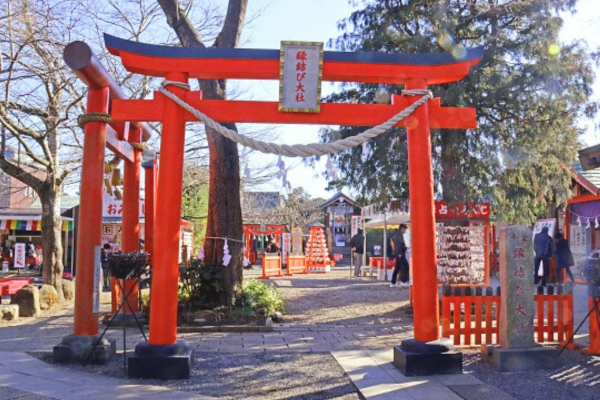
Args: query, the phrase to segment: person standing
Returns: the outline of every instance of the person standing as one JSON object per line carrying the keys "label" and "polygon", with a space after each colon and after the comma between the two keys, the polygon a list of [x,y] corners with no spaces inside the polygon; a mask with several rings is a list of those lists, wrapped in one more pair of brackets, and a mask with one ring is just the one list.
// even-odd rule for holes
{"label": "person standing", "polygon": [[[546,282],[549,275],[549,261],[553,254],[553,246],[552,239],[548,233],[548,227],[543,227],[540,233],[536,234],[534,238],[534,250],[535,254],[534,273],[534,284],[537,285],[541,282],[541,286],[546,286]],[[539,269],[541,263],[542,265],[542,273],[540,276]]]}
{"label": "person standing", "polygon": [[[404,224],[400,224],[399,229],[391,236],[390,241],[391,253],[395,260],[395,267],[392,276],[390,287],[397,287],[395,286],[405,287],[409,287],[409,264],[406,257],[407,247],[405,243],[404,234],[407,230],[407,225]],[[400,277],[400,283],[397,285],[398,274]]]}
{"label": "person standing", "polygon": [[354,254],[355,267],[354,268],[354,277],[360,277],[362,264],[362,260],[364,252],[364,239],[363,230],[360,228],[358,228],[358,233],[351,238],[350,245]]}
{"label": "person standing", "polygon": [[575,264],[573,256],[570,250],[568,242],[559,231],[555,235],[556,243],[555,245],[556,249],[555,249],[557,272],[558,282],[563,284],[563,275],[562,271],[564,268],[572,283],[574,283],[574,277],[571,271],[570,272],[570,267]]}

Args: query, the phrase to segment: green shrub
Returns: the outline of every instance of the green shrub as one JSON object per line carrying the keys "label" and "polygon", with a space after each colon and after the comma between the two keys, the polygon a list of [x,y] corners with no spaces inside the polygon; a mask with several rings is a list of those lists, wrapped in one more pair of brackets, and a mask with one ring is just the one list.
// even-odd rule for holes
{"label": "green shrub", "polygon": [[284,310],[283,301],[279,294],[273,286],[254,279],[243,281],[242,292],[238,294],[236,298],[235,309],[245,317],[262,316],[271,316]]}
{"label": "green shrub", "polygon": [[222,265],[211,265],[203,264],[201,260],[193,259],[187,266],[180,268],[180,277],[178,293],[178,298],[179,308],[188,311],[206,309],[212,309],[219,306],[221,296],[224,291],[222,280]]}

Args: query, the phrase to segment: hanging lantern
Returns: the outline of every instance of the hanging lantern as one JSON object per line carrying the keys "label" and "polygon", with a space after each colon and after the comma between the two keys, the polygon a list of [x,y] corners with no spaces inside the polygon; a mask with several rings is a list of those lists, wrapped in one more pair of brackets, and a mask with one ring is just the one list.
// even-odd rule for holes
{"label": "hanging lantern", "polygon": [[113,171],[111,180],[112,186],[121,186],[122,184],[121,172],[120,169],[116,168]]}
{"label": "hanging lantern", "polygon": [[104,181],[105,186],[108,194],[112,196],[113,194],[112,187],[108,178],[105,178]]}

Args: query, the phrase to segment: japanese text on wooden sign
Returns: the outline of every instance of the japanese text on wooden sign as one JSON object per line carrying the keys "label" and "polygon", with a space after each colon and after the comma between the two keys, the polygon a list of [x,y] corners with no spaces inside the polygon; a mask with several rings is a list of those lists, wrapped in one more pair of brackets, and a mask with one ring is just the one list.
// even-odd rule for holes
{"label": "japanese text on wooden sign", "polygon": [[279,111],[296,112],[320,112],[320,100],[323,54],[323,43],[289,42],[281,42],[280,71],[280,92]]}
{"label": "japanese text on wooden sign", "polygon": [[435,201],[435,213],[437,218],[463,218],[484,219],[488,219],[490,216],[490,208],[489,203],[469,203],[469,207],[467,207],[466,203],[454,203],[450,204],[440,201]]}

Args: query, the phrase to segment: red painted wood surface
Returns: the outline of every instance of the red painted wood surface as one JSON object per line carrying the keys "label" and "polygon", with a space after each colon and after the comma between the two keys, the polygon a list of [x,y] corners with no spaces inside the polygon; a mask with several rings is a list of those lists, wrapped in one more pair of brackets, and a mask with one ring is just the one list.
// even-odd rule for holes
{"label": "red painted wood surface", "polygon": [[[124,66],[128,71],[150,76],[165,76],[170,72],[177,72],[189,74],[190,78],[211,79],[270,79],[279,80],[280,74],[280,60],[191,58],[185,59],[162,57],[152,57],[108,48],[112,53],[120,56]],[[441,84],[458,81],[467,75],[471,66],[476,64],[479,60],[470,61],[439,65],[417,65],[328,61],[323,61],[323,81],[375,83],[403,84],[408,80],[415,78],[421,79],[428,85]]]}
{"label": "red painted wood surface", "polygon": [[[452,338],[455,345],[466,345],[495,344],[499,343],[500,311],[500,295],[475,296],[444,296],[442,302],[442,310],[441,325],[443,337]],[[534,338],[537,343],[552,343],[559,342],[563,346],[572,335],[574,327],[573,308],[573,294],[568,294],[535,295],[537,317],[534,326]],[[598,338],[590,339],[591,347],[595,346],[596,351],[600,354],[600,334]],[[596,334],[598,330],[598,326],[594,321]],[[592,323],[590,319],[590,332],[592,332]]]}
{"label": "red painted wood surface", "polygon": [[[183,166],[184,155],[185,125],[182,109],[173,102],[165,102],[165,119],[162,126],[162,138],[160,150],[161,157],[159,175],[159,186],[164,190],[159,190],[157,196],[155,231],[155,250],[159,247],[165,251],[157,251],[154,255],[154,261],[152,274],[149,340],[150,345],[170,345],[176,343],[179,272],[178,266],[180,234]],[[168,75],[169,80],[181,82],[187,82],[188,78],[185,74],[176,73]],[[179,96],[186,90],[176,86],[169,86],[169,90]]]}
{"label": "red painted wood surface", "polygon": [[308,273],[307,268],[305,256],[301,255],[289,255],[287,262],[287,270],[288,274],[304,274]]}
{"label": "red painted wood surface", "polygon": [[[214,120],[221,123],[249,123],[306,124],[361,126],[374,126],[384,122],[416,101],[421,96],[394,96],[394,104],[362,104],[340,103],[321,103],[321,113],[287,113],[278,111],[278,103],[263,101],[205,100],[200,100],[200,92],[190,92],[181,97],[193,107],[201,111]],[[112,120],[123,121],[160,121],[164,118],[163,109],[165,98],[160,92],[155,92],[153,100],[113,100],[111,114]],[[475,108],[441,107],[439,99],[430,99],[427,104],[430,108],[429,113],[430,128],[459,129],[471,129],[476,127]],[[406,127],[415,122],[408,117],[395,126]],[[197,121],[196,117],[185,111],[184,115],[185,121]]]}
{"label": "red painted wood surface", "polygon": [[282,276],[281,269],[281,258],[273,256],[264,256],[262,259],[262,275],[259,279],[267,279],[270,277],[275,277]]}
{"label": "red painted wood surface", "polygon": [[14,278],[0,278],[0,287],[2,288],[1,293],[3,295],[14,295],[16,292],[24,287],[34,283],[34,278],[24,278],[16,277]]}
{"label": "red painted wood surface", "polygon": [[[600,355],[600,331],[599,327],[600,321],[596,312],[592,311],[589,316],[589,347],[582,350],[582,354],[595,355]],[[588,297],[588,310],[592,310],[594,307],[594,301],[593,297]]]}
{"label": "red painted wood surface", "polygon": [[[95,247],[101,245],[101,236],[104,166],[107,124],[99,122],[90,122],[85,125],[85,131],[82,162],[80,194],[80,209],[78,225],[77,250],[77,284],[75,290],[74,325],[73,330],[74,336],[94,336],[98,334],[98,313],[93,313]],[[98,112],[107,113],[109,102],[109,88],[89,89],[87,100],[87,112]]]}
{"label": "red painted wood surface", "polygon": [[[370,265],[378,269],[383,269],[384,257],[369,257],[369,265]],[[394,269],[395,267],[395,261],[396,260],[392,259],[393,260],[387,259],[387,264],[386,262],[387,269]]]}

